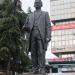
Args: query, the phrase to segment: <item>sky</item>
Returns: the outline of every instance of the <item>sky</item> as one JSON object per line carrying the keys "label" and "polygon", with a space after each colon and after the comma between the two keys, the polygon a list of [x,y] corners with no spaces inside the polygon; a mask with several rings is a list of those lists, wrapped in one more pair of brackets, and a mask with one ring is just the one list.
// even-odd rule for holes
{"label": "sky", "polygon": [[[34,1],[36,0],[21,0],[22,4],[22,7],[25,12],[27,12],[28,7],[31,7],[31,10],[34,11],[35,10],[34,5]],[[43,4],[42,10],[47,11],[50,13],[50,0],[42,0]]]}
{"label": "sky", "polygon": [[[29,6],[30,8],[31,6],[31,10],[34,11],[35,10],[34,5],[34,1],[36,0],[21,0],[22,4],[22,8],[26,13]],[[45,11],[47,11],[50,15],[50,0],[42,0],[43,4],[42,10]],[[49,42],[47,51],[46,52],[46,57],[47,59],[56,57],[51,53],[51,42]]]}

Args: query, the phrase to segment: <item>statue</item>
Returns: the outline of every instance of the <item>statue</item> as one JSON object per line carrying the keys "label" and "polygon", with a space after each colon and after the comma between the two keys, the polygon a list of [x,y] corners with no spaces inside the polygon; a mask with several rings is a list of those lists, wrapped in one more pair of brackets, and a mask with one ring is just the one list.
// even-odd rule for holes
{"label": "statue", "polygon": [[51,26],[49,17],[48,12],[42,11],[41,9],[42,5],[42,1],[40,0],[35,0],[34,6],[36,10],[28,16],[25,24],[23,27],[24,30],[28,31],[29,34],[30,32],[29,36],[30,34],[29,43],[29,51],[31,51],[32,64],[33,66],[32,71],[33,69],[32,73],[37,74],[38,73],[42,73],[40,74],[45,73],[45,53],[47,49],[47,45],[48,43],[51,39]]}

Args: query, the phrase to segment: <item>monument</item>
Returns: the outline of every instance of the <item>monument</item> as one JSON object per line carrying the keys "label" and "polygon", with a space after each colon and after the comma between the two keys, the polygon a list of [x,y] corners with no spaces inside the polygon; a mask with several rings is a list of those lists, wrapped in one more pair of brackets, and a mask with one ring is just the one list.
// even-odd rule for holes
{"label": "monument", "polygon": [[35,10],[35,11],[28,16],[25,24],[23,27],[24,30],[28,31],[29,35],[29,50],[31,53],[32,63],[33,67],[32,70],[32,74],[45,74],[45,53],[47,49],[47,45],[48,43],[51,39],[51,26],[48,12],[42,11],[41,9],[42,5],[43,5],[41,0],[35,0],[34,4]]}

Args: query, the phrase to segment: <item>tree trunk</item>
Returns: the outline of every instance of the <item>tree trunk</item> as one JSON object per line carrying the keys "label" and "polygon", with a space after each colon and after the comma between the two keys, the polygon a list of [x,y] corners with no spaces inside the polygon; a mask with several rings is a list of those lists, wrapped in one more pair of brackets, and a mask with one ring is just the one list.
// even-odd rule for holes
{"label": "tree trunk", "polygon": [[7,75],[11,75],[9,74],[10,72],[10,60],[7,65]]}
{"label": "tree trunk", "polygon": [[12,75],[15,75],[15,71],[14,72],[13,70]]}

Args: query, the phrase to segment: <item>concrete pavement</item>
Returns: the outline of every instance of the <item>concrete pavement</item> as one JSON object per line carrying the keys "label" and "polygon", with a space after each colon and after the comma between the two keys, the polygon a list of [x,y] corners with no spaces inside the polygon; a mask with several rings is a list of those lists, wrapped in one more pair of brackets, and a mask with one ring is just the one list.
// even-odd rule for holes
{"label": "concrete pavement", "polygon": [[[47,75],[75,75],[75,73],[47,73],[49,74],[44,74]],[[35,74],[25,73],[21,74],[24,75],[45,75],[43,74]]]}
{"label": "concrete pavement", "polygon": [[47,74],[37,74],[25,73],[21,74],[24,75],[49,75]]}

